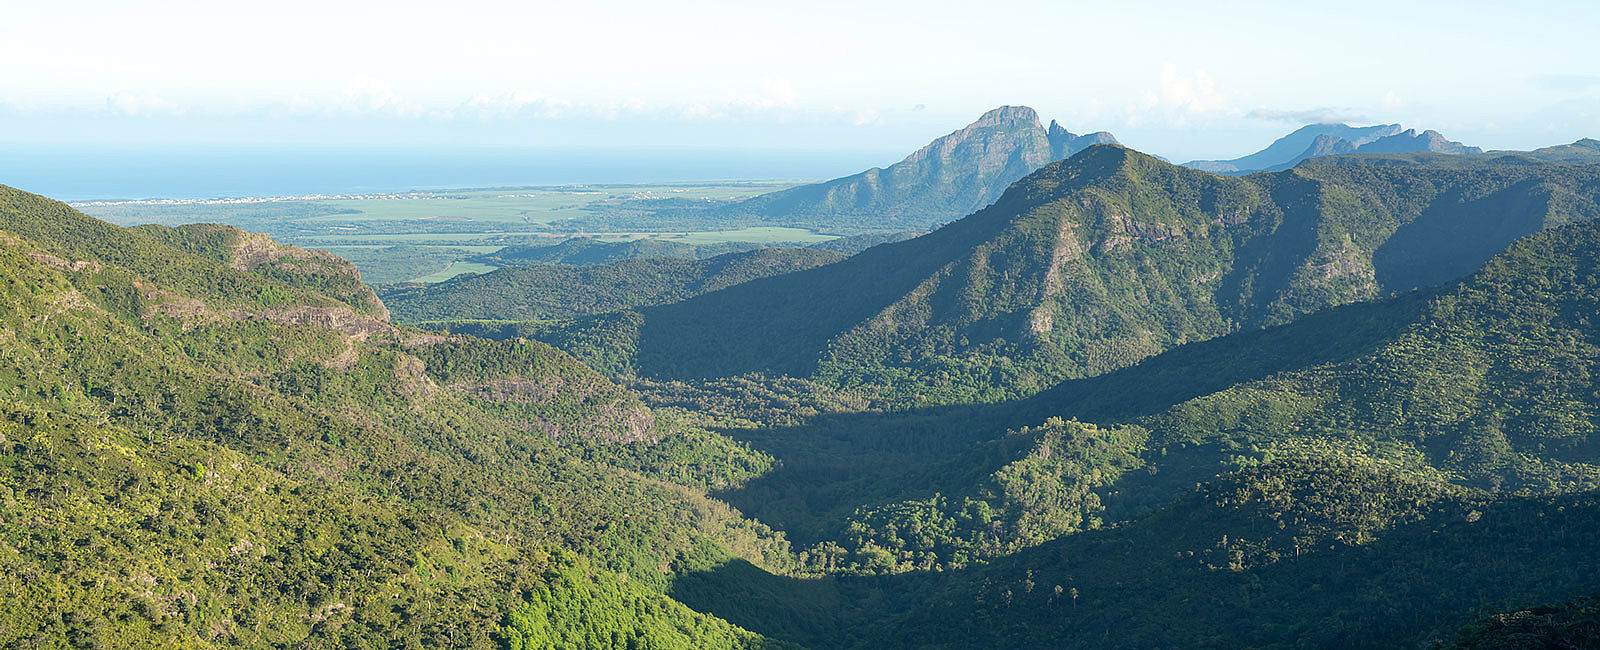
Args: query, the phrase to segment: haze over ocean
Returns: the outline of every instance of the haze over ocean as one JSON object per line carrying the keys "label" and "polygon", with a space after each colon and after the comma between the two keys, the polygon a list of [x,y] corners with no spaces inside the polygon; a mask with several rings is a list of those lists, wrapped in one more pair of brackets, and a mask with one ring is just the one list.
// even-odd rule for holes
{"label": "haze over ocean", "polygon": [[132,147],[105,148],[16,145],[0,148],[0,179],[18,188],[67,201],[107,199],[199,198],[388,192],[409,190],[477,187],[744,180],[805,180],[831,177],[875,165],[886,165],[898,158],[894,153],[665,148],[537,149],[454,148],[344,148]]}

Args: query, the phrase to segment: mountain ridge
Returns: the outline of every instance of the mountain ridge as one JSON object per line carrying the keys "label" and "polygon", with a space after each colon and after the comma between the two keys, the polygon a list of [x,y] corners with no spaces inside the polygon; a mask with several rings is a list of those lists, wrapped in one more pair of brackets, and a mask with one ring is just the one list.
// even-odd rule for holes
{"label": "mountain ridge", "polygon": [[1428,130],[1419,133],[1416,129],[1403,129],[1399,123],[1366,127],[1351,127],[1339,122],[1308,125],[1280,138],[1261,151],[1231,160],[1198,160],[1186,162],[1183,166],[1219,174],[1240,175],[1264,171],[1280,171],[1291,168],[1306,160],[1329,155],[1354,154],[1439,153],[1460,155],[1482,153],[1481,149],[1449,140],[1436,131]]}
{"label": "mountain ridge", "polygon": [[[1115,369],[1177,344],[1291,319],[1318,309],[1445,281],[1466,273],[1517,237],[1543,227],[1600,215],[1594,168],[1489,166],[1421,171],[1365,165],[1320,165],[1243,178],[1224,177],[1175,166],[1114,145],[1100,145],[1042,169],[1017,183],[993,205],[916,240],[880,246],[833,265],[755,281],[673,304],[550,331],[545,337],[610,372],[665,378],[732,376],[752,371],[822,379],[837,386],[875,387],[910,401],[1016,397],[1063,379]],[[600,340],[580,332],[593,325],[635,351],[606,361],[572,345]],[[735,332],[761,333],[759,337],[706,336],[712,313]],[[974,393],[928,391],[936,375],[944,386],[986,387]]]}

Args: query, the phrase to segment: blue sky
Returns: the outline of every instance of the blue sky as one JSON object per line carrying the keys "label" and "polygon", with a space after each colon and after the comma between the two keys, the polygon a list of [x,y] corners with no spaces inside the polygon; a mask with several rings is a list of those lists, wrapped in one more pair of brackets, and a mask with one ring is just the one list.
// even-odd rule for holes
{"label": "blue sky", "polygon": [[1528,148],[1600,135],[1600,2],[934,2],[566,2],[147,1],[143,2],[53,0],[8,6],[0,28],[0,146],[256,146],[589,148],[643,147],[845,152],[887,162],[1001,104],[1027,104],[1076,131],[1109,130],[1130,146],[1177,160],[1239,156],[1308,121],[1401,122],[1489,148]]}

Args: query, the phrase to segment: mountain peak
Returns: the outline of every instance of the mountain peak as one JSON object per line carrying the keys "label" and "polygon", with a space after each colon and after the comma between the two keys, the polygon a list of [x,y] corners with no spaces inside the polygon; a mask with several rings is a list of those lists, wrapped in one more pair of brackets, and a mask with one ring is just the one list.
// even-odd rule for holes
{"label": "mountain peak", "polygon": [[991,110],[985,113],[967,128],[976,128],[1009,125],[1019,123],[1026,125],[1040,126],[1038,114],[1033,108],[1025,106],[1016,106],[1004,105]]}
{"label": "mountain peak", "polygon": [[1094,144],[1116,143],[1115,137],[1103,131],[1078,136],[1052,120],[1048,129],[1040,124],[1038,113],[1031,107],[1004,105],[986,112],[973,122],[934,140],[893,165],[819,183],[780,190],[748,199],[728,208],[732,212],[795,223],[797,218],[825,227],[866,222],[916,230],[962,217],[993,203],[1014,182],[1051,162],[1067,158]]}

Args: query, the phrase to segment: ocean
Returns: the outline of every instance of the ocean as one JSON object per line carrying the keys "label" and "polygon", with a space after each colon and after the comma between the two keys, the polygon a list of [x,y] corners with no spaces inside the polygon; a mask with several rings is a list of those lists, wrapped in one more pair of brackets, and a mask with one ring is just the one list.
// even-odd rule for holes
{"label": "ocean", "polygon": [[394,148],[338,149],[189,147],[181,148],[131,148],[39,147],[0,145],[0,183],[61,200],[177,198],[212,198],[359,193],[477,187],[651,183],[742,180],[810,180],[836,177],[895,162],[896,156],[882,152],[767,151],[732,149],[501,149]]}

